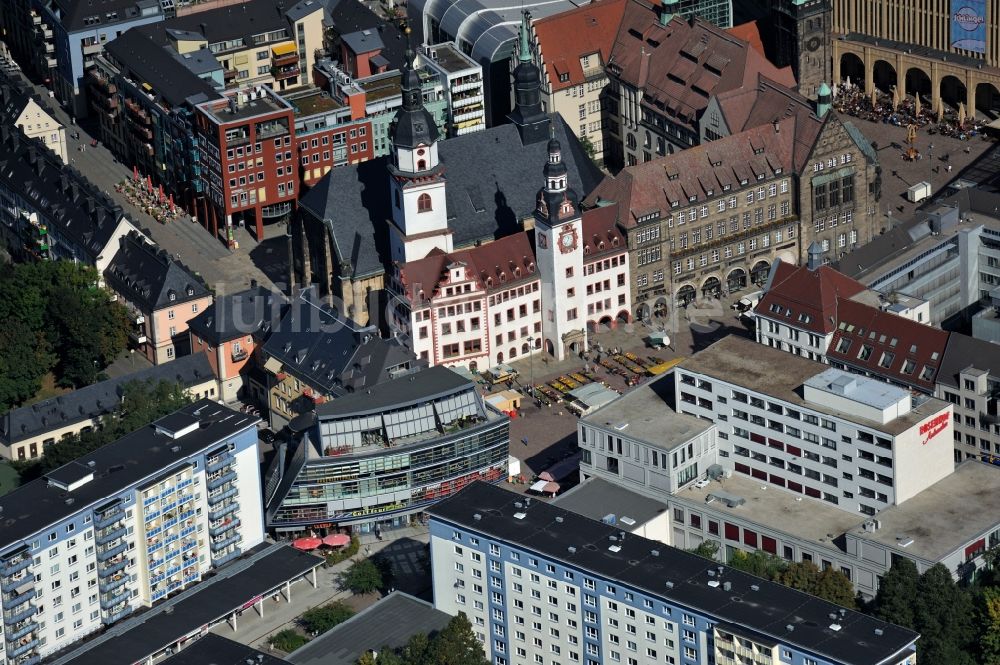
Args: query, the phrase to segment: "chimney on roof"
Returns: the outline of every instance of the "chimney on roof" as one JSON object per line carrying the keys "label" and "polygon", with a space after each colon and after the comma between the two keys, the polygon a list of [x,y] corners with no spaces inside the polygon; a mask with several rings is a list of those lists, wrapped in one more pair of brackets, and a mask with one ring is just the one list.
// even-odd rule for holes
{"label": "chimney on roof", "polygon": [[199,23],[199,28],[200,32],[203,37],[207,37],[206,33],[207,25],[204,23]]}

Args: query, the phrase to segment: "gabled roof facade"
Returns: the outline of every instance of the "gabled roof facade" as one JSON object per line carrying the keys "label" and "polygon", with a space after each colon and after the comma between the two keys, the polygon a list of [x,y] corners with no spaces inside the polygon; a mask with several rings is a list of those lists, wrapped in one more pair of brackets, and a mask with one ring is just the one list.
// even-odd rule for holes
{"label": "gabled roof facade", "polygon": [[[549,91],[553,93],[584,83],[595,70],[603,75],[603,67],[608,61],[628,0],[601,0],[534,21],[533,26],[535,38],[544,70],[544,75]],[[581,60],[585,55],[591,58],[590,67],[585,72]]]}
{"label": "gabled roof facade", "polygon": [[865,286],[827,266],[821,266],[812,271],[806,266],[796,266],[783,262],[776,262],[766,291],[756,308],[757,315],[782,322],[793,327],[824,335],[831,333],[835,330],[840,319],[838,312],[841,302],[865,290]]}
{"label": "gabled roof facade", "polygon": [[133,232],[121,238],[119,249],[105,271],[105,276],[108,286],[147,313],[211,295],[202,280],[166,252],[137,233]]}

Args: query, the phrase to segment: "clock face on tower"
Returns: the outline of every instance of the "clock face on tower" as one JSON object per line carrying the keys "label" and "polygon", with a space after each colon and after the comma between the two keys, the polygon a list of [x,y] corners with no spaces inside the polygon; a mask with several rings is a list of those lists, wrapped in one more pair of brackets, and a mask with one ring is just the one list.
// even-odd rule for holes
{"label": "clock face on tower", "polygon": [[560,250],[564,253],[568,253],[576,249],[577,243],[577,233],[575,227],[568,227],[562,231],[559,237],[559,244]]}

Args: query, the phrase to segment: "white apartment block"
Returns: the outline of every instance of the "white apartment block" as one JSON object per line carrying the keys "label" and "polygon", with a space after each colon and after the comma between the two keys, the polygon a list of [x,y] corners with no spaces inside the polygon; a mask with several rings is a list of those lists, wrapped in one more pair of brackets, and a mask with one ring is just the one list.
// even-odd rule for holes
{"label": "white apartment block", "polygon": [[636,665],[753,664],[808,665],[863,664],[914,665],[916,634],[767,581],[546,503],[479,481],[430,509],[431,564],[435,608],[450,614],[467,613],[488,658],[495,665],[602,665],[617,663]]}
{"label": "white apartment block", "polygon": [[0,543],[0,588],[2,599],[4,640],[0,644],[0,665],[27,665],[168,596],[200,580],[204,574],[263,541],[264,532],[257,452],[256,419],[203,399],[76,460],[0,498],[0,512],[4,525]]}
{"label": "white apartment block", "polygon": [[913,395],[908,391],[874,379],[848,373],[730,336],[684,361],[674,372],[677,410],[715,422],[718,429],[720,453],[737,472],[846,509],[870,515],[904,501],[952,473],[952,405],[937,399]]}
{"label": "white apartment block", "polygon": [[484,130],[486,126],[485,116],[484,85],[481,65],[458,49],[452,41],[423,47],[422,52],[418,54],[417,65],[427,68],[439,75],[444,83],[444,93],[448,102],[448,117],[447,134],[450,138]]}

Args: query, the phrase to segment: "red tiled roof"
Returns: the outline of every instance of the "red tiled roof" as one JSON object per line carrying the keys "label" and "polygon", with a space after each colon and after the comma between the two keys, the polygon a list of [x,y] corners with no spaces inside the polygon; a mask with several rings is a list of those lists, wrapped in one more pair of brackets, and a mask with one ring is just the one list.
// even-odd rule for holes
{"label": "red tiled roof", "polygon": [[728,29],[729,33],[748,43],[752,48],[762,55],[766,56],[758,25],[756,21],[751,21]]}
{"label": "red tiled roof", "polygon": [[585,263],[605,253],[619,253],[627,251],[626,240],[617,224],[619,206],[615,205],[594,208],[584,211],[582,217],[582,238],[585,255],[584,259]]}
{"label": "red tiled roof", "polygon": [[838,313],[839,317],[838,326],[827,354],[830,359],[894,382],[909,385],[930,393],[934,391],[937,373],[942,361],[949,334],[945,331],[880,309],[865,303],[849,300],[841,300]]}
{"label": "red tiled roof", "polygon": [[788,325],[825,335],[835,330],[839,321],[838,308],[843,301],[867,289],[862,284],[827,266],[821,266],[813,271],[805,266],[798,267],[780,261],[776,265],[771,284],[755,310],[758,314],[767,318],[786,321]]}
{"label": "red tiled roof", "polygon": [[[614,40],[628,0],[599,0],[574,9],[534,21],[533,26],[550,89],[554,92],[584,83],[586,79],[580,61],[581,57],[598,53],[600,61],[593,64],[601,72],[609,58]],[[560,74],[568,74],[568,80],[560,81]]]}
{"label": "red tiled roof", "polygon": [[448,283],[446,269],[453,264],[462,264],[470,276],[478,282],[480,288],[491,290],[502,286],[506,288],[513,283],[535,275],[535,254],[527,233],[520,232],[477,247],[448,253],[435,249],[424,258],[408,262],[400,266],[400,277],[403,287],[412,299],[419,299],[422,291],[423,298],[430,299],[438,295],[442,286]]}
{"label": "red tiled roof", "polygon": [[[756,84],[739,89],[722,92],[717,98],[728,128],[733,133],[779,120],[790,119],[793,138],[793,161],[798,173],[806,166],[825,121],[816,116],[813,101],[784,85],[761,74],[757,78]],[[828,119],[835,114],[828,114]]]}
{"label": "red tiled roof", "polygon": [[626,168],[614,176],[607,176],[584,201],[587,206],[595,206],[600,201],[614,201],[621,206],[620,223],[626,228],[634,227],[640,217],[656,212],[665,217],[673,206],[684,207],[691,204],[691,197],[700,202],[721,195],[725,191],[736,193],[743,187],[757,187],[756,174],[763,174],[768,180],[780,172],[791,173],[791,144],[793,137],[791,122],[785,121],[779,124],[778,132],[771,124],[752,128],[746,131]]}
{"label": "red tiled roof", "polygon": [[609,62],[611,73],[627,83],[644,89],[643,104],[652,106],[678,123],[694,129],[695,120],[706,106],[710,97],[722,92],[756,84],[759,73],[786,85],[795,86],[790,70],[777,68],[745,41],[697,17],[689,22],[676,16],[665,26],[660,24],[656,13],[646,5],[635,0],[628,2]]}

